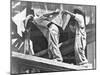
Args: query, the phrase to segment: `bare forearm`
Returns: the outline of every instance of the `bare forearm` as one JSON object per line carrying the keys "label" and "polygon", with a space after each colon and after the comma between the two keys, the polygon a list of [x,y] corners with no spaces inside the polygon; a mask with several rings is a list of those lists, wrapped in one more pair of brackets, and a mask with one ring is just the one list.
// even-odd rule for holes
{"label": "bare forearm", "polygon": [[64,10],[63,12],[64,14],[68,14],[74,17],[75,17],[75,14],[67,10]]}
{"label": "bare forearm", "polygon": [[63,24],[62,29],[65,30],[66,26],[67,26],[71,16],[67,14],[65,23]]}

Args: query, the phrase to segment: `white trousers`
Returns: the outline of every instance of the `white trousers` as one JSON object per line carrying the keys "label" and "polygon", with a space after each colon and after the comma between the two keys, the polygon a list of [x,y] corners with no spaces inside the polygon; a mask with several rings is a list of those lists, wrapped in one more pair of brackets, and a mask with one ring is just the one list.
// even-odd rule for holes
{"label": "white trousers", "polygon": [[53,59],[57,59],[59,61],[63,61],[63,59],[61,53],[59,49],[59,31],[58,27],[54,24],[52,24],[49,28],[49,32],[48,36],[49,34],[48,40],[48,44],[49,52],[48,50],[49,57]]}
{"label": "white trousers", "polygon": [[86,37],[85,37],[81,35],[76,35],[75,40],[75,47],[74,45],[75,52],[76,64],[83,64],[88,62],[88,61],[85,55],[86,41]]}

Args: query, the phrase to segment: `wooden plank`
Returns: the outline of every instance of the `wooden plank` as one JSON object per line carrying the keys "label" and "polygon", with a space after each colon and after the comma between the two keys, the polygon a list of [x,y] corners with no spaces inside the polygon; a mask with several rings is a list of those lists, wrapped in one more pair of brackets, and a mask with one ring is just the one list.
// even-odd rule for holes
{"label": "wooden plank", "polygon": [[48,52],[48,49],[44,49],[46,50],[43,50],[34,54],[34,56],[42,56]]}
{"label": "wooden plank", "polygon": [[20,63],[28,65],[32,67],[35,67],[43,70],[50,71],[65,71],[74,70],[78,70],[91,69],[90,67],[86,67],[88,68],[84,67],[71,64],[69,64],[61,62],[51,60],[39,57],[28,55],[27,55],[20,53],[16,52],[12,52],[12,61],[16,61],[17,59],[17,63]]}

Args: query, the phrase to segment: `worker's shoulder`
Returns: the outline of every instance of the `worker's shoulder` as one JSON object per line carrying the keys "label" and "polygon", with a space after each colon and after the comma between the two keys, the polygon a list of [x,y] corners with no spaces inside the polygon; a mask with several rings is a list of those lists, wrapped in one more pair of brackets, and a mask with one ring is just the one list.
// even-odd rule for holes
{"label": "worker's shoulder", "polygon": [[75,14],[75,18],[78,19],[83,19],[84,18],[83,15],[77,14]]}
{"label": "worker's shoulder", "polygon": [[84,16],[79,14],[75,14],[75,19],[80,23],[78,24],[83,25],[84,23]]}

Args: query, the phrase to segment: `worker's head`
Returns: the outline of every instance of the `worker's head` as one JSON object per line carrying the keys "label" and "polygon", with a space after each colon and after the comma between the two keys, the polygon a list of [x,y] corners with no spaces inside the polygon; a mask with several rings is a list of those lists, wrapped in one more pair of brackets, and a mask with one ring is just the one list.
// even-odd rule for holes
{"label": "worker's head", "polygon": [[83,8],[79,6],[75,7],[74,8],[73,13],[75,14],[79,14],[83,16],[84,18],[84,22],[86,22],[85,19],[85,13]]}
{"label": "worker's head", "polygon": [[28,9],[27,11],[27,15],[26,19],[32,21],[34,20],[35,15],[34,14],[34,10],[32,9]]}
{"label": "worker's head", "polygon": [[85,15],[84,11],[82,7],[74,7],[73,13],[75,14],[79,14],[85,16]]}
{"label": "worker's head", "polygon": [[32,8],[30,11],[30,15],[31,13],[34,17],[35,16],[34,11]]}

